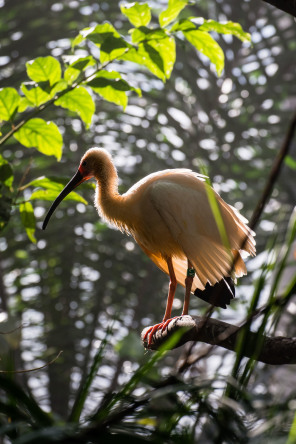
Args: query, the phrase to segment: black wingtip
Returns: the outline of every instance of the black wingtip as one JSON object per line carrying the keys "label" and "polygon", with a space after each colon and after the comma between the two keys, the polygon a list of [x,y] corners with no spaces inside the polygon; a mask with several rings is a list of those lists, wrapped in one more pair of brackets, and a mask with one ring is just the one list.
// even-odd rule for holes
{"label": "black wingtip", "polygon": [[226,277],[212,286],[208,283],[207,283],[204,290],[196,289],[193,294],[208,303],[217,307],[226,309],[227,307],[235,296],[235,290],[234,283],[231,277]]}

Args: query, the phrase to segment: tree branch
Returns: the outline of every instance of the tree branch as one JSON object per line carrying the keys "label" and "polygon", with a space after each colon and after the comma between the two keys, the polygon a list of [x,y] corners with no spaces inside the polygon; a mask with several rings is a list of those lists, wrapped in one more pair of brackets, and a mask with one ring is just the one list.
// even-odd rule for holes
{"label": "tree branch", "polygon": [[283,11],[292,15],[292,16],[296,17],[296,0],[262,0],[269,4]]}
{"label": "tree branch", "polygon": [[[206,319],[202,317],[183,316],[172,320],[165,331],[157,330],[153,337],[153,342],[149,347],[149,349],[157,350],[173,334],[181,328],[184,329],[184,333],[175,348],[179,347],[189,341],[202,342],[212,345],[222,347],[228,350],[235,351],[237,340],[241,327],[235,326],[212,318]],[[296,364],[296,338],[276,337],[272,337],[264,336],[260,339],[257,333],[249,331],[243,356],[248,357],[253,357],[258,361],[268,364],[275,365],[292,364]],[[147,327],[142,332],[141,336],[144,346],[147,347],[147,341],[143,340]],[[258,345],[260,345],[260,349],[258,352]]]}

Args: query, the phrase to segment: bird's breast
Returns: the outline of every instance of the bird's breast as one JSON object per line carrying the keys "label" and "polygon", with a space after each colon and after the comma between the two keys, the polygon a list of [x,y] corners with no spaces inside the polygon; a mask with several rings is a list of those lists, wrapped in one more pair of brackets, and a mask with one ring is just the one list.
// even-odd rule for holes
{"label": "bird's breast", "polygon": [[135,203],[134,207],[136,210],[129,230],[139,245],[150,251],[150,252],[164,257],[179,256],[184,256],[180,246],[171,232],[161,215],[149,197],[149,193],[144,190],[139,200]]}

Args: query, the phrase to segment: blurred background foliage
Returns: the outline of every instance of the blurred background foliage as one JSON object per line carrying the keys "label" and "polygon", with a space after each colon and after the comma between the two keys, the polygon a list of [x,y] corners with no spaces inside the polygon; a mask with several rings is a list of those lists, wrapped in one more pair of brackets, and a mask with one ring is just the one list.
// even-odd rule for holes
{"label": "blurred background foliage", "polygon": [[[80,120],[62,109],[47,109],[41,117],[54,121],[63,133],[64,149],[61,163],[25,148],[11,140],[3,148],[3,156],[15,166],[15,183],[27,182],[41,175],[71,178],[85,149],[96,145],[106,148],[114,157],[119,173],[122,193],[146,174],[166,168],[184,167],[197,170],[205,164],[215,188],[227,202],[233,205],[249,219],[261,193],[273,161],[281,145],[296,105],[296,25],[291,16],[266,4],[251,0],[201,1],[190,6],[194,16],[239,22],[252,36],[252,46],[245,45],[230,36],[216,37],[226,56],[224,73],[218,78],[203,56],[196,56],[195,49],[179,41],[176,66],[166,85],[154,78],[145,70],[135,73],[133,66],[125,65],[126,77],[143,90],[143,97],[131,96],[126,112],[112,104],[98,100],[92,126],[86,131]],[[39,228],[36,232],[37,243],[32,245],[14,212],[0,239],[0,258],[1,332],[10,331],[18,327],[13,333],[1,335],[1,370],[31,369],[45,364],[64,350],[56,362],[36,372],[15,374],[14,379],[33,396],[44,410],[53,413],[60,423],[68,418],[79,388],[103,343],[108,328],[112,328],[82,413],[83,419],[103,406],[110,393],[120,391],[135,373],[154,354],[145,352],[140,341],[140,332],[144,327],[160,320],[164,311],[168,280],[143,254],[133,240],[112,229],[101,222],[92,204],[93,191],[86,187],[83,194],[90,204],[67,202],[60,206],[46,232],[40,230],[48,205],[36,203],[34,209]],[[236,355],[216,348],[203,359],[207,346],[195,343],[169,353],[149,371],[148,380],[141,380],[134,394],[139,405],[132,409],[134,415],[121,423],[141,440],[145,436],[156,442],[258,442],[286,442],[293,419],[296,405],[293,366],[276,367],[257,365],[252,369],[246,390],[238,391],[235,400],[222,395],[234,365]],[[71,42],[81,28],[108,20],[119,30],[128,29],[128,21],[121,15],[118,1],[99,2],[72,0],[0,0],[0,87],[17,86],[25,79],[25,61],[41,56],[52,55],[58,58],[70,52]],[[237,297],[227,311],[216,310],[214,316],[237,324],[244,318],[253,295],[253,289],[264,268],[264,286],[260,293],[260,304],[267,301],[280,251],[285,245],[286,234],[296,197],[295,176],[296,147],[295,142],[257,229],[257,257],[247,262],[249,274],[238,282]],[[291,297],[274,324],[270,316],[266,325],[266,332],[295,337],[296,301]],[[291,244],[290,255],[277,290],[279,294],[295,274],[295,244]],[[191,302],[190,314],[195,315],[205,312],[207,306],[195,297]],[[183,296],[181,288],[175,300],[174,313],[180,314]],[[150,2],[157,12],[166,2]],[[180,367],[189,354],[194,364]],[[148,396],[152,387],[160,391],[154,399]]]}

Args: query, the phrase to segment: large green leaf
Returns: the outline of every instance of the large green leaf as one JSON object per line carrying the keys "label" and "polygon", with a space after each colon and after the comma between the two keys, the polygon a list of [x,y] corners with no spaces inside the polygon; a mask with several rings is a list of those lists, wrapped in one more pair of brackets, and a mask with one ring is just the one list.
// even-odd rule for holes
{"label": "large green leaf", "polygon": [[22,223],[26,230],[28,236],[30,240],[34,243],[36,243],[36,239],[34,235],[35,231],[36,223],[36,221],[32,204],[29,202],[23,202],[25,203],[21,203],[19,208],[20,212],[21,218]]}
{"label": "large green leaf", "polygon": [[0,120],[8,121],[12,118],[14,114],[17,109],[20,99],[20,97],[18,93],[14,88],[8,87],[6,88],[0,88]]}
{"label": "large green leaf", "polygon": [[51,96],[49,93],[34,83],[28,82],[26,82],[21,85],[21,89],[25,96],[29,101],[32,105],[37,106],[50,100]]}
{"label": "large green leaf", "polygon": [[23,145],[30,148],[35,147],[39,151],[47,155],[54,155],[59,161],[62,154],[62,145],[63,143],[62,136],[57,126],[52,122],[47,122],[42,119],[38,118],[34,118],[26,122],[15,134],[14,132],[14,137]]}
{"label": "large green leaf", "polygon": [[33,103],[25,97],[21,97],[18,109],[18,113],[19,111],[20,113],[24,111],[28,108],[30,107],[34,107]]}
{"label": "large green leaf", "polygon": [[169,0],[168,4],[168,8],[159,15],[159,22],[161,27],[165,27],[166,26],[177,18],[179,14],[184,8],[188,4],[188,0]]}
{"label": "large green leaf", "polygon": [[166,79],[170,77],[176,58],[176,51],[174,38],[167,35],[163,29],[151,30],[143,27],[140,29],[135,29],[132,35],[133,42],[138,44],[138,48],[134,48],[128,51],[129,52],[121,57],[121,58],[147,67],[153,74],[161,79],[165,82]]}
{"label": "large green leaf", "polygon": [[150,23],[151,19],[151,11],[149,5],[146,3],[140,3],[136,2],[134,3],[125,3],[120,6],[122,14],[124,14],[135,27],[146,26]]}
{"label": "large green leaf", "polygon": [[211,37],[211,35],[206,32],[198,30],[194,30],[190,31],[182,31],[185,37],[197,50],[210,59],[211,62],[215,65],[218,76],[219,74],[220,76],[224,68],[224,53],[222,49],[218,43]]}
{"label": "large green leaf", "polygon": [[231,22],[231,21],[224,23],[220,23],[213,20],[206,20],[199,28],[200,31],[214,31],[221,34],[229,34],[233,35],[239,39],[244,42],[251,42],[251,35],[243,30],[240,24],[239,23]]}
{"label": "large green leaf", "polygon": [[87,82],[87,85],[91,87],[95,92],[102,96],[106,100],[121,106],[125,109],[128,102],[127,91],[135,91],[139,95],[141,95],[141,91],[137,88],[135,88],[128,84],[121,76],[118,72],[101,70],[92,79]]}
{"label": "large green leaf", "polygon": [[116,58],[125,53],[130,46],[115,29],[112,24],[107,22],[105,23],[83,29],[76,38],[72,41],[72,47],[74,47],[81,43],[86,39],[91,41],[100,48],[100,59],[101,63],[105,63]]}
{"label": "large green leaf", "polygon": [[[42,190],[38,190],[34,191],[30,197],[30,200],[36,200],[53,201],[55,200],[59,193],[64,188],[61,185],[60,190],[56,191],[51,189]],[[67,195],[63,200],[70,200],[82,203],[86,205],[89,203],[81,196],[77,193],[73,191]]]}
{"label": "large green leaf", "polygon": [[68,84],[72,84],[78,77],[87,67],[95,65],[95,60],[92,56],[88,56],[84,57],[77,55],[73,55],[69,56],[64,56],[63,59],[66,64],[69,64],[68,68],[65,70],[64,74],[64,78],[67,82]]}
{"label": "large green leaf", "polygon": [[95,111],[95,104],[90,94],[85,87],[81,86],[77,86],[76,88],[68,92],[55,101],[55,105],[58,105],[70,110],[78,114],[84,122],[88,129],[91,123],[92,117]]}
{"label": "large green leaf", "polygon": [[[39,187],[44,189],[42,190],[40,189],[33,192],[29,200],[39,200],[54,201],[57,195],[61,192],[65,186],[67,181],[63,180],[61,181],[55,180],[49,177],[43,176],[33,180],[25,185],[22,189],[30,187]],[[76,192],[72,191],[69,195],[64,198],[64,200],[70,200],[83,203],[87,206],[88,202]]]}
{"label": "large green leaf", "polygon": [[45,57],[39,57],[26,63],[27,73],[28,77],[32,80],[38,83],[40,82],[44,82],[48,81],[51,86],[53,85],[61,79],[61,68],[60,64],[58,60],[51,56]]}

